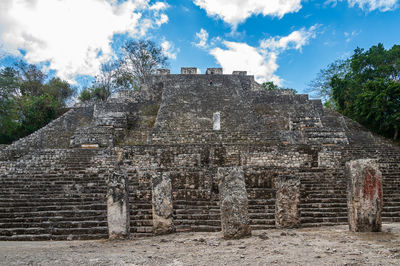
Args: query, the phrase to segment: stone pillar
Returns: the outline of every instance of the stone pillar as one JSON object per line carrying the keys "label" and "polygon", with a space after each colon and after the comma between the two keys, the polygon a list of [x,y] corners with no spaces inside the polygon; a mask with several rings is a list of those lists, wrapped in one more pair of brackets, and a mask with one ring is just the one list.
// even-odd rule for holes
{"label": "stone pillar", "polygon": [[358,160],[353,160],[346,163],[346,177],[348,180],[348,195],[347,199],[349,227],[350,231],[357,232],[377,232],[381,231],[382,223],[381,215],[383,203],[382,180],[382,175],[378,168],[378,164],[376,160],[370,159],[360,159]]}
{"label": "stone pillar", "polygon": [[223,167],[218,169],[217,177],[218,179],[220,199],[221,217],[221,224],[223,236],[226,239],[237,239],[249,236],[251,236],[251,229],[249,224],[248,209],[248,199],[245,184],[244,175],[242,167]]}
{"label": "stone pillar", "polygon": [[157,172],[153,174],[152,181],[152,203],[153,225],[153,233],[158,235],[159,234],[166,234],[170,233],[175,232],[175,227],[173,221],[173,213],[172,192],[171,177],[169,172],[157,173]]}
{"label": "stone pillar", "polygon": [[275,223],[277,228],[294,228],[299,227],[301,223],[300,216],[300,211],[299,207],[300,199],[300,178],[296,176],[284,175],[278,177],[275,181],[276,193],[275,216]]}
{"label": "stone pillar", "polygon": [[110,173],[107,182],[108,187],[107,200],[107,215],[109,238],[114,239],[125,238],[129,236],[130,224],[129,214],[128,187],[128,179],[125,174],[121,172],[121,171],[118,165],[114,170],[114,172]]}

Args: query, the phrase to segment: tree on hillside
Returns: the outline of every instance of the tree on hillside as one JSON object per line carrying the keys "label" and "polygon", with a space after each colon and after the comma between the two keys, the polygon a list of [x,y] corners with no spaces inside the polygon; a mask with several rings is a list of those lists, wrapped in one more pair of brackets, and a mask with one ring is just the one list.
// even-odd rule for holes
{"label": "tree on hillside", "polygon": [[354,53],[348,60],[348,67],[342,68],[343,71],[322,78],[324,84],[328,84],[329,94],[329,100],[333,103],[336,110],[353,119],[359,122],[368,128],[380,134],[387,136],[392,136],[395,141],[399,138],[400,118],[400,45],[395,45],[389,50],[385,49],[381,43],[367,50],[356,48]]}

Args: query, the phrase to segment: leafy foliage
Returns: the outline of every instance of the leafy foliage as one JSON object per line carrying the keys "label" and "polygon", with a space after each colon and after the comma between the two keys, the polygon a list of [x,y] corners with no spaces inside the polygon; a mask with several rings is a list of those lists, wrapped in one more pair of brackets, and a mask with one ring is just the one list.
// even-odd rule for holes
{"label": "leafy foliage", "polygon": [[295,94],[298,92],[294,89],[290,88],[286,88],[280,87],[272,82],[273,81],[267,81],[269,82],[265,82],[261,84],[263,88],[265,88],[267,90],[289,90],[293,92]]}
{"label": "leafy foliage", "polygon": [[48,123],[63,113],[66,106],[66,101],[75,94],[75,89],[67,82],[56,77],[46,82],[46,75],[36,66],[19,62],[15,67],[8,67],[0,70],[0,143],[10,143],[15,140],[30,134]]}
{"label": "leafy foliage", "polygon": [[117,61],[111,61],[103,64],[100,74],[96,78],[93,86],[82,91],[79,97],[80,101],[99,100],[105,100],[111,96],[115,92],[121,89],[140,89],[141,85],[145,82],[146,77],[154,73],[157,68],[166,66],[167,58],[163,55],[161,47],[158,47],[154,42],[147,40],[143,40],[135,41],[131,40],[126,43],[123,48],[122,51],[123,56]]}
{"label": "leafy foliage", "polygon": [[389,50],[385,49],[381,43],[366,50],[357,48],[349,59],[345,61],[345,65],[335,63],[329,66],[327,70],[320,71],[323,73],[330,73],[326,75],[319,75],[314,84],[324,84],[319,87],[315,86],[322,94],[326,93],[328,100],[336,110],[353,119],[359,122],[368,128],[376,132],[385,136],[392,136],[394,140],[398,139],[400,123],[400,45],[395,45]]}

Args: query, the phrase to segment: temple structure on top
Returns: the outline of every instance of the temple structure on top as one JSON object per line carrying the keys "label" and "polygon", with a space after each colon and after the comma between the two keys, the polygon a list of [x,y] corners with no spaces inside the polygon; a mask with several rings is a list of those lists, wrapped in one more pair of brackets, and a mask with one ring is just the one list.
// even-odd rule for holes
{"label": "temple structure on top", "polygon": [[[218,231],[222,229],[226,239],[249,235],[252,230],[287,226],[312,226],[342,224],[348,222],[346,162],[373,158],[373,169],[379,169],[382,179],[383,199],[382,221],[400,221],[400,148],[389,141],[374,135],[352,120],[322,106],[321,101],[309,99],[306,94],[295,94],[289,90],[266,90],[244,71],[235,71],[231,74],[223,73],[222,68],[210,68],[202,75],[196,67],[181,68],[181,74],[171,74],[169,69],[160,69],[148,78],[139,91],[122,91],[106,101],[78,104],[62,116],[36,132],[5,147],[0,150],[0,240],[93,239],[112,237],[142,236],[183,231]],[[231,201],[240,203],[240,215],[233,217]],[[230,224],[241,224],[237,231]],[[226,195],[236,195],[237,199],[226,198]],[[380,197],[378,185],[375,197]]]}

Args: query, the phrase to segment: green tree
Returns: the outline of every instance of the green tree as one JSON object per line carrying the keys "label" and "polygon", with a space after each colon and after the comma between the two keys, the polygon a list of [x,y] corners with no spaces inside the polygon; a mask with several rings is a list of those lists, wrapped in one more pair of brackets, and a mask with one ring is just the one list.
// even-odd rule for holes
{"label": "green tree", "polygon": [[76,89],[71,86],[67,81],[64,81],[57,77],[55,77],[43,85],[42,91],[43,89],[43,94],[47,94],[51,96],[52,96],[53,100],[57,101],[58,105],[61,107],[65,107],[66,104],[68,99],[69,99],[76,94]]}
{"label": "green tree", "polygon": [[293,94],[295,94],[298,92],[294,89],[290,88],[284,88],[279,86],[275,84],[271,81],[267,81],[269,82],[265,82],[261,84],[262,87],[267,90],[288,90],[293,92]]}
{"label": "green tree", "polygon": [[359,48],[355,49],[354,54],[347,60],[346,67],[341,68],[341,71],[335,73],[327,76],[324,82],[329,90],[328,100],[333,103],[336,110],[353,119],[359,122],[371,130],[385,136],[391,136],[395,140],[399,139],[400,116],[400,45],[395,45],[389,50],[385,49],[381,43],[366,50]]}
{"label": "green tree", "polygon": [[31,133],[44,126],[52,120],[56,118],[65,111],[66,103],[75,93],[75,89],[67,82],[55,77],[46,82],[46,75],[36,65],[29,65],[23,62],[19,62],[15,67],[7,67],[0,70],[0,143],[10,143],[18,138],[23,137]]}
{"label": "green tree", "polygon": [[338,78],[343,78],[349,72],[350,68],[350,59],[344,60],[337,60],[329,65],[324,69],[320,70],[320,72],[316,75],[318,76],[307,85],[311,88],[309,92],[312,96],[321,97],[326,107],[333,108],[336,102],[332,101],[333,93],[331,83],[331,81],[334,76]]}
{"label": "green tree", "polygon": [[16,102],[16,98],[19,86],[18,72],[12,68],[8,67],[0,70],[0,143],[8,143],[14,140],[12,136],[16,131],[18,127],[17,119]]}
{"label": "green tree", "polygon": [[267,90],[275,90],[279,89],[279,86],[278,86],[271,81],[267,81],[269,82],[265,82],[261,84],[263,88],[265,88]]}
{"label": "green tree", "polygon": [[153,74],[157,68],[164,67],[167,65],[167,57],[163,55],[162,49],[153,42],[148,40],[142,40],[136,41],[132,40],[127,42],[123,48],[123,58],[119,61],[118,78],[118,84],[126,88],[139,89],[144,82],[147,76]]}
{"label": "green tree", "polygon": [[35,96],[39,96],[43,94],[43,85],[44,81],[47,77],[46,74],[41,71],[36,65],[28,64],[22,61],[20,61],[15,65],[19,75],[20,79],[20,84],[19,89],[21,94],[24,95]]}
{"label": "green tree", "polygon": [[119,60],[108,62],[102,65],[99,75],[97,75],[91,87],[82,90],[78,98],[80,101],[101,100],[106,100],[114,93],[122,89],[139,89],[149,75],[154,74],[156,69],[167,65],[167,57],[163,55],[162,48],[158,46],[153,42],[148,40],[140,40],[138,41],[130,40],[122,47],[122,56]]}

